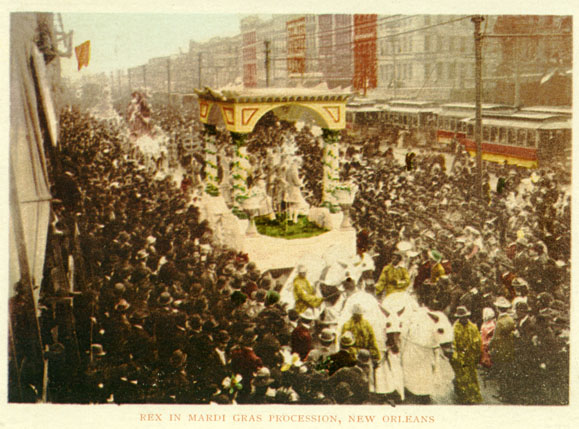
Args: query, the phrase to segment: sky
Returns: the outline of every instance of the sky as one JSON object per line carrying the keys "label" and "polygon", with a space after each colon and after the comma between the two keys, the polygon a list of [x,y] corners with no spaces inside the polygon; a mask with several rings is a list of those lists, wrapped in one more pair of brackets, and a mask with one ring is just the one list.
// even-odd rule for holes
{"label": "sky", "polygon": [[85,75],[132,67],[144,64],[151,58],[170,55],[188,51],[190,40],[204,42],[216,36],[232,36],[240,33],[240,19],[246,15],[230,14],[106,14],[99,13],[81,14],[63,13],[62,18],[65,31],[73,30],[73,46],[77,46],[87,40],[91,42],[91,56],[89,65],[78,72],[74,49],[71,59],[62,58],[62,71],[64,76],[75,79]]}

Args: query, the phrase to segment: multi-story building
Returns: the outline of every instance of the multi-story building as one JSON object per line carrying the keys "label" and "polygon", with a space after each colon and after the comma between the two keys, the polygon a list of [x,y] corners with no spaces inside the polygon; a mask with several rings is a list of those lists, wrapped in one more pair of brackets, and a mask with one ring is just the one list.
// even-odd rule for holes
{"label": "multi-story building", "polygon": [[571,77],[572,61],[572,16],[519,16],[507,15],[496,17],[489,42],[500,54],[493,74],[486,78],[496,84],[496,101],[520,105],[546,104],[559,105],[572,105]]}
{"label": "multi-story building", "polygon": [[378,92],[389,98],[403,98],[444,100],[462,98],[465,93],[472,92],[474,85],[474,69],[475,65],[473,27],[470,18],[453,15],[380,16],[378,27]]}
{"label": "multi-story building", "polygon": [[[275,15],[265,20],[257,16],[248,16],[241,21],[239,35],[232,37],[217,37],[203,43],[191,42],[188,53],[171,57],[171,83],[174,92],[191,92],[193,88],[206,86],[215,87],[236,83],[251,87],[289,87],[297,85],[312,86],[325,82],[330,88],[352,86],[354,90],[371,97],[389,99],[417,99],[443,101],[473,101],[475,84],[474,27],[469,16],[451,15],[368,15],[325,14],[321,15]],[[563,95],[570,94],[571,44],[571,18],[547,16],[486,16],[481,28],[484,34],[482,49],[483,63],[483,99],[487,102],[517,103],[518,98],[528,102],[531,94],[558,104],[566,104]],[[132,87],[146,85],[156,91],[166,91],[166,57],[151,60],[144,66],[131,69]],[[564,80],[563,88],[556,97],[552,91],[543,91],[538,83],[543,79],[551,83]],[[506,37],[516,32],[518,37]]]}

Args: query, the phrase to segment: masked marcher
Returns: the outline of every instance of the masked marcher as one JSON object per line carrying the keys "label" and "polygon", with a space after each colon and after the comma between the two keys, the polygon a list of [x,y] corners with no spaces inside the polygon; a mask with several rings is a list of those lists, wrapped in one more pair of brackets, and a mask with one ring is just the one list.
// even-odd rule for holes
{"label": "masked marcher", "polygon": [[352,308],[352,317],[342,326],[342,334],[349,331],[353,334],[355,343],[354,348],[357,357],[358,350],[364,349],[368,350],[370,353],[374,362],[378,362],[380,359],[380,355],[374,331],[371,325],[363,316],[364,310],[360,304],[355,304]]}
{"label": "masked marcher", "polygon": [[481,337],[477,327],[468,318],[471,314],[465,306],[459,306],[454,316],[458,319],[454,324],[454,335],[453,354],[450,361],[455,374],[454,384],[457,403],[462,404],[474,404],[482,402],[482,398],[480,390],[477,372],[477,368],[481,355]]}
{"label": "masked marcher", "polygon": [[394,292],[401,292],[407,289],[410,283],[410,278],[407,269],[404,267],[402,254],[397,250],[393,255],[391,262],[383,268],[383,269],[376,285],[376,296],[378,297],[387,296]]}
{"label": "masked marcher", "polygon": [[316,295],[314,288],[306,278],[307,271],[304,265],[300,265],[298,268],[298,274],[293,282],[293,293],[295,300],[295,310],[300,314],[309,308],[313,309],[319,307],[323,301],[323,298]]}

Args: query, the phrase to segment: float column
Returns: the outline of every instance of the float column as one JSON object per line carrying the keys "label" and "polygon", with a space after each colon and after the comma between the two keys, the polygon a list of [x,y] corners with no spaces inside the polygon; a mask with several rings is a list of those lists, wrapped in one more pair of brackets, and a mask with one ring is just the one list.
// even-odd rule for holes
{"label": "float column", "polygon": [[248,197],[248,187],[247,180],[251,170],[251,166],[246,148],[246,142],[247,134],[241,133],[231,132],[232,141],[234,145],[234,161],[232,167],[231,175],[233,184],[232,194],[233,204],[232,210],[235,215],[241,218],[247,218],[246,214],[242,210],[242,205]]}
{"label": "float column", "polygon": [[219,196],[219,185],[218,174],[217,159],[216,136],[217,133],[215,125],[204,124],[204,130],[203,134],[204,140],[205,164],[205,192],[210,195],[215,196]]}
{"label": "float column", "polygon": [[340,157],[339,144],[341,135],[339,130],[333,130],[322,128],[324,141],[323,156],[323,175],[322,184],[323,188],[322,195],[322,205],[327,207],[336,209],[337,207],[334,192],[340,181]]}

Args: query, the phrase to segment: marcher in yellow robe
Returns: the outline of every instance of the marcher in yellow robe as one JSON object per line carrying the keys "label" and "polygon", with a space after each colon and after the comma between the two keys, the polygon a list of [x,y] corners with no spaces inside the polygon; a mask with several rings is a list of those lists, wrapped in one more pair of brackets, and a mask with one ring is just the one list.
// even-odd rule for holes
{"label": "marcher in yellow robe", "polygon": [[463,306],[458,306],[455,316],[459,319],[454,323],[454,340],[453,347],[454,351],[450,361],[455,374],[454,386],[457,403],[462,404],[474,404],[482,402],[482,398],[477,373],[477,367],[480,360],[482,340],[478,328],[468,318],[471,313]]}
{"label": "marcher in yellow robe", "polygon": [[320,306],[324,298],[316,296],[314,288],[306,278],[306,271],[304,267],[298,267],[298,274],[293,282],[293,293],[295,301],[295,310],[300,314],[309,308],[316,308]]}
{"label": "marcher in yellow robe", "polygon": [[341,333],[342,335],[348,331],[352,333],[355,341],[352,349],[355,349],[352,354],[356,355],[360,349],[365,349],[369,351],[373,360],[377,363],[380,359],[380,354],[373,329],[369,322],[362,317],[363,309],[359,304],[355,304],[352,310],[352,317],[343,325]]}
{"label": "marcher in yellow robe", "polygon": [[376,284],[376,296],[380,297],[385,291],[385,297],[394,292],[401,292],[407,289],[410,283],[410,278],[407,270],[404,266],[400,264],[402,257],[399,253],[395,253],[392,262],[384,267],[377,283]]}

